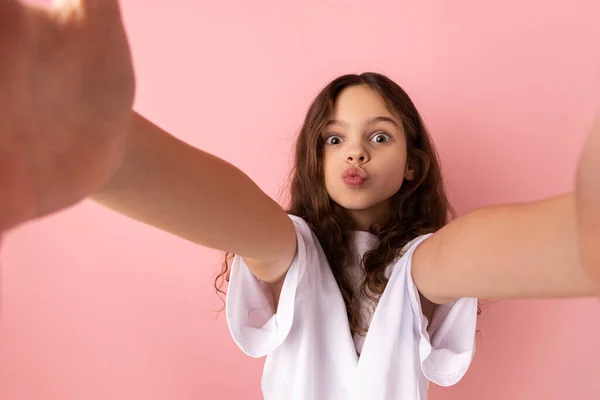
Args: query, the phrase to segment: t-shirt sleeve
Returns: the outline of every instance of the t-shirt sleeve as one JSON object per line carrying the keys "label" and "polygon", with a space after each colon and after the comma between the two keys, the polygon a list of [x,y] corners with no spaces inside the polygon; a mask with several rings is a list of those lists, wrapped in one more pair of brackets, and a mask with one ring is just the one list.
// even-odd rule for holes
{"label": "t-shirt sleeve", "polygon": [[408,292],[415,323],[415,331],[417,335],[418,349],[422,372],[429,381],[441,386],[450,386],[456,384],[464,376],[470,365],[475,351],[475,338],[478,303],[476,298],[461,298],[451,303],[437,306],[432,318],[428,333],[427,326],[428,320],[423,314],[418,290],[412,277],[412,255],[417,247],[432,234],[419,237],[414,241],[405,255],[409,260],[407,274]]}
{"label": "t-shirt sleeve", "polygon": [[311,231],[305,221],[300,218],[290,215],[296,229],[297,243],[297,249],[295,257],[286,273],[276,313],[273,309],[272,296],[269,285],[256,278],[245,263],[242,257],[235,255],[231,268],[230,278],[226,298],[226,317],[229,329],[234,341],[243,352],[252,357],[263,357],[277,348],[287,337],[292,327],[296,301],[308,283],[307,262],[313,253],[312,249],[314,245]]}

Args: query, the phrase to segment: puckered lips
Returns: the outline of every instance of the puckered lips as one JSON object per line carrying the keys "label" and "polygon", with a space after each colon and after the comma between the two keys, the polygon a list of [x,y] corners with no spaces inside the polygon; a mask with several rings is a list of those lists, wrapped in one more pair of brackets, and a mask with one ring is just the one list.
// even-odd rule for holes
{"label": "puckered lips", "polygon": [[362,186],[368,178],[367,172],[360,168],[356,167],[352,167],[345,170],[343,174],[342,178],[345,184],[350,187],[356,188]]}

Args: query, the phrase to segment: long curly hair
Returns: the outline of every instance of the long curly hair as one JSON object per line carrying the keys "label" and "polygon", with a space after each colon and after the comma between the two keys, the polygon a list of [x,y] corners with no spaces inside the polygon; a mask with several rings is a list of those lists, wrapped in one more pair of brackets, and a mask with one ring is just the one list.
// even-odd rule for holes
{"label": "long curly hair", "polygon": [[[407,93],[391,79],[379,73],[367,72],[359,75],[349,74],[336,78],[321,91],[311,104],[296,142],[294,164],[290,174],[291,180],[290,188],[291,202],[287,212],[302,218],[309,226],[320,242],[344,300],[352,333],[364,333],[367,329],[361,323],[358,298],[354,294],[347,265],[352,259],[353,245],[351,232],[355,227],[345,210],[329,197],[325,184],[323,166],[324,141],[322,133],[332,113],[337,98],[344,89],[358,85],[367,85],[378,93],[384,100],[387,106],[402,122],[406,137],[408,162],[415,173],[415,179],[404,182],[400,189],[391,199],[391,217],[385,224],[373,226],[369,229],[379,240],[378,247],[366,253],[361,262],[365,278],[361,290],[361,296],[377,303],[387,284],[384,272],[387,266],[399,256],[403,247],[417,236],[437,231],[455,216],[446,194],[437,152],[419,113]],[[215,281],[215,289],[223,294],[222,286],[228,278],[232,254],[227,253],[220,273]]]}

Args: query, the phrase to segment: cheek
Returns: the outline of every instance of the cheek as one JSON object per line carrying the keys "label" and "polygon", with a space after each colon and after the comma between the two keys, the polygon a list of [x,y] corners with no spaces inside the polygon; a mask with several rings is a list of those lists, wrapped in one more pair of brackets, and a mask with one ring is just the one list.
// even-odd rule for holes
{"label": "cheek", "polygon": [[402,186],[404,181],[403,176],[399,173],[395,172],[391,172],[385,179],[381,181],[380,190],[385,196],[390,197],[394,195]]}
{"label": "cheek", "polygon": [[325,154],[323,158],[323,172],[325,184],[328,190],[330,186],[334,183],[334,177],[336,176],[337,172],[335,169],[334,164],[331,159],[331,155]]}
{"label": "cheek", "polygon": [[336,196],[334,195],[337,189],[337,181],[338,180],[334,179],[334,174],[329,170],[330,171],[325,170],[324,176],[324,180],[325,188],[330,198]]}
{"label": "cheek", "polygon": [[405,175],[405,163],[403,162],[396,157],[395,160],[390,160],[390,164],[387,164],[392,166],[385,169],[385,172],[383,174],[384,178],[382,181],[385,191],[393,194],[399,190],[402,185],[404,181]]}

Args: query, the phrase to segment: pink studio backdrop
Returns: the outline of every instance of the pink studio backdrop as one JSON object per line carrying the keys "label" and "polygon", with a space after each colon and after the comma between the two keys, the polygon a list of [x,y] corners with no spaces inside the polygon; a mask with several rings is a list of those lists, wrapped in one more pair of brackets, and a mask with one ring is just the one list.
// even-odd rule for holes
{"label": "pink studio backdrop", "polygon": [[[511,0],[502,2],[463,1],[231,1],[223,2],[128,0],[122,2],[138,75],[137,110],[179,137],[228,160],[248,173],[267,193],[278,199],[289,168],[291,146],[308,104],[324,84],[339,74],[372,70],[388,74],[409,92],[425,119],[441,153],[453,203],[460,213],[485,204],[532,200],[571,190],[577,158],[593,115],[600,104],[600,3],[595,0],[560,2]],[[0,400],[142,399],[260,399],[260,379],[263,360],[248,359],[230,340],[224,317],[215,313],[221,304],[213,290],[213,277],[220,265],[220,254],[138,223],[88,202],[10,233],[2,250],[0,330]],[[465,378],[456,387],[431,389],[431,399],[533,400],[600,399],[600,305],[597,300],[501,301],[486,305],[480,318],[477,357]]]}

